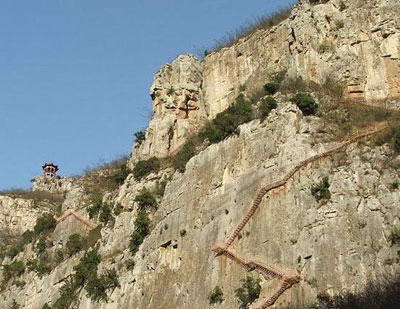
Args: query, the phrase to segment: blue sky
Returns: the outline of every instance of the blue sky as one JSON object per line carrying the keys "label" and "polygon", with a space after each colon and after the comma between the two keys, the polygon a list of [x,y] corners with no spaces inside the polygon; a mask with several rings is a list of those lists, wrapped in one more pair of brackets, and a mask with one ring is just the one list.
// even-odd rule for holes
{"label": "blue sky", "polygon": [[151,103],[148,90],[155,72],[164,64],[171,61],[180,53],[195,53],[205,49],[226,33],[265,13],[270,12],[294,2],[293,0],[252,0],[248,1],[226,0],[204,0],[200,1],[178,0],[128,0],[1,0],[0,7],[0,189],[19,187],[28,188],[32,177],[41,173],[41,166],[44,161],[53,161],[60,166],[60,174],[66,176],[80,173],[83,169],[103,161],[108,161],[122,154],[129,154],[133,140],[133,133],[145,127],[151,114]]}

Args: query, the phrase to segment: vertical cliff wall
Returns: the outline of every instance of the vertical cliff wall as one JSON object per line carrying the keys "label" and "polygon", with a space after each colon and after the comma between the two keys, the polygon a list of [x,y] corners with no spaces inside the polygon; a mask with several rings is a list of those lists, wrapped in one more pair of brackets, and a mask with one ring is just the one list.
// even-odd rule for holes
{"label": "vertical cliff wall", "polygon": [[208,116],[213,117],[230,105],[238,94],[241,85],[247,85],[249,92],[259,90],[272,74],[284,70],[292,77],[301,77],[305,80],[310,80],[318,84],[323,84],[328,77],[343,83],[345,87],[345,94],[350,98],[373,104],[387,99],[393,107],[398,107],[400,75],[400,3],[395,0],[363,1],[348,1],[332,0],[322,4],[310,4],[308,0],[304,0],[295,6],[289,18],[278,25],[268,30],[260,30],[242,39],[238,43],[207,56],[204,61],[203,85],[204,99]]}

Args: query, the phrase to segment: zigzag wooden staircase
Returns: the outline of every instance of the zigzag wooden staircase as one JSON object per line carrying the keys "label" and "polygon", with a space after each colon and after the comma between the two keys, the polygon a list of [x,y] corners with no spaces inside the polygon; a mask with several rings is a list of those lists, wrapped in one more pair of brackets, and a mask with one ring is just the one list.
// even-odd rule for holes
{"label": "zigzag wooden staircase", "polygon": [[265,309],[273,305],[283,293],[294,285],[299,283],[303,278],[303,274],[298,270],[295,272],[289,273],[252,260],[246,260],[230,251],[229,248],[259,207],[263,197],[268,193],[283,186],[302,168],[313,162],[330,155],[340,150],[362,138],[378,133],[388,128],[388,123],[379,123],[367,129],[364,133],[358,134],[354,134],[345,141],[337,144],[330,149],[300,162],[292,169],[280,180],[268,185],[260,187],[256,194],[251,207],[238,225],[224,241],[222,245],[216,245],[212,250],[219,256],[224,256],[230,259],[245,269],[250,272],[255,270],[261,273],[266,279],[275,278],[280,278],[280,284],[278,288],[258,309]]}

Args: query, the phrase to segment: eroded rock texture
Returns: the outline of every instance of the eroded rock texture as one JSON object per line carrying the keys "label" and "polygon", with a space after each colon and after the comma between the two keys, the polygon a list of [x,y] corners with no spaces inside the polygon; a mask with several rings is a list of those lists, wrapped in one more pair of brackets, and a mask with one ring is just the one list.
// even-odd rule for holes
{"label": "eroded rock texture", "polygon": [[349,1],[331,0],[323,4],[311,4],[306,0],[295,6],[290,16],[287,20],[267,31],[259,31],[241,40],[233,46],[207,56],[204,62],[204,74],[203,88],[207,111],[211,118],[231,104],[238,94],[240,85],[246,85],[251,92],[259,90],[272,73],[284,70],[293,78],[298,77],[321,84],[328,78],[342,82],[346,87],[346,95],[351,98],[377,105],[381,100],[388,99],[398,108],[400,73],[400,3],[395,0],[359,1]]}
{"label": "eroded rock texture", "polygon": [[150,89],[150,93],[153,104],[153,116],[146,131],[146,140],[140,145],[135,145],[132,152],[133,153],[132,160],[145,159],[154,156],[161,157],[165,157],[174,153],[185,141],[192,133],[196,131],[206,118],[201,92],[202,84],[202,63],[191,55],[181,55],[170,64],[165,65],[155,76],[154,81]]}

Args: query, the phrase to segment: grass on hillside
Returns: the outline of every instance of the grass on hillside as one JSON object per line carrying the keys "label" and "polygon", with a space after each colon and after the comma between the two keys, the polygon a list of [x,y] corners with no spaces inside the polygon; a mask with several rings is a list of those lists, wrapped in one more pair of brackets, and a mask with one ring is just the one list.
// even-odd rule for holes
{"label": "grass on hillside", "polygon": [[264,30],[269,29],[278,24],[289,17],[293,7],[296,2],[293,3],[293,4],[262,16],[254,18],[253,20],[246,25],[244,25],[233,31],[229,32],[223,37],[220,39],[216,40],[214,45],[205,51],[206,55],[210,53],[217,52],[223,48],[232,46],[242,38],[246,37],[250,35],[258,30]]}
{"label": "grass on hillside", "polygon": [[44,201],[48,201],[55,204],[59,204],[63,202],[65,197],[61,194],[52,193],[44,191],[33,191],[25,189],[17,188],[13,188],[6,190],[0,191],[0,195],[13,197],[14,198],[31,199],[37,202]]}

